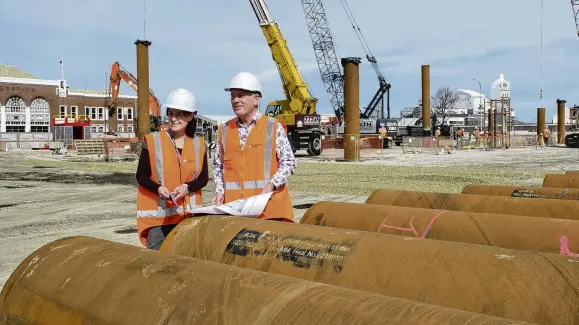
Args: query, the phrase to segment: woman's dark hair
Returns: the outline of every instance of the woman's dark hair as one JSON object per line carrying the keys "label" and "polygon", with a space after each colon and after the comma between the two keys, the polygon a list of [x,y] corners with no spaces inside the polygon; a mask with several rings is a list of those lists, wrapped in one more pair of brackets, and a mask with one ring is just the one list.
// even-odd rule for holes
{"label": "woman's dark hair", "polygon": [[[188,123],[185,130],[185,134],[189,137],[194,138],[195,136],[196,129],[197,123],[197,118],[195,114],[193,118],[189,123],[188,121]],[[186,116],[188,116],[195,113],[193,113],[184,111],[183,114]],[[168,115],[169,111],[167,108],[166,115]]]}

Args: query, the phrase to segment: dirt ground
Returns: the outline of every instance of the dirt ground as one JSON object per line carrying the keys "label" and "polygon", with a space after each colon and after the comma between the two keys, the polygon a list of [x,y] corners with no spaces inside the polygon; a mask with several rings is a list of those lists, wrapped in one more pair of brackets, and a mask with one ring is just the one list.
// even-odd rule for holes
{"label": "dirt ground", "polygon": [[[12,272],[24,258],[43,245],[62,237],[84,235],[140,246],[136,236],[135,213],[136,183],[134,177],[135,162],[106,163],[102,162],[89,163],[79,167],[74,158],[57,156],[44,151],[16,150],[0,154],[0,290]],[[335,162],[343,154],[339,151],[326,151],[322,157],[298,156],[298,169],[290,185],[295,212],[298,220],[312,203],[323,200],[336,201],[364,202],[370,190],[367,178],[359,177],[360,185],[354,185],[351,177],[365,173],[368,180],[380,168],[396,168],[378,172],[389,175],[383,183],[376,183],[376,187],[400,188],[409,182],[407,171],[417,167],[425,167],[419,172],[412,172],[412,178],[419,176],[441,188],[447,187],[443,181],[436,183],[442,173],[460,186],[476,181],[482,182],[494,175],[498,175],[491,183],[515,183],[529,185],[539,185],[543,174],[547,172],[562,172],[568,169],[579,169],[577,162],[579,151],[563,148],[548,148],[542,151],[535,148],[504,150],[490,152],[478,151],[457,152],[451,155],[437,155],[433,153],[403,155],[400,147],[380,152],[364,152],[363,162],[356,164]],[[480,174],[457,181],[450,173],[458,167],[467,170],[484,169],[486,174]],[[211,198],[212,186],[207,186],[203,196],[206,203]],[[419,191],[424,183],[416,183],[415,188]],[[515,173],[510,171],[515,169],[517,178],[507,180]],[[323,181],[311,181],[316,178],[328,177]],[[358,190],[347,194],[349,188]]]}

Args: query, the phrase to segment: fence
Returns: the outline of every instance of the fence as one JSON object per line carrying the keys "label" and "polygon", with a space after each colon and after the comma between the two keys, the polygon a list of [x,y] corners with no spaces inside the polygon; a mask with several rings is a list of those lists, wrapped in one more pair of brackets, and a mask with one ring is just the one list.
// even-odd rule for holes
{"label": "fence", "polygon": [[52,133],[39,133],[23,132],[21,133],[0,133],[0,143],[2,143],[1,147],[5,150],[14,149],[48,149],[52,138]]}
{"label": "fence", "polygon": [[[456,150],[499,150],[509,148],[538,147],[538,138],[536,134],[524,133],[526,134],[511,134],[508,138],[501,135],[493,136],[484,135],[478,140],[473,136],[456,139],[449,137],[438,137],[438,141],[435,137],[403,137],[402,147],[403,153],[407,154],[412,153],[428,153],[453,152]],[[557,144],[557,134],[553,133],[545,145],[550,146]]]}

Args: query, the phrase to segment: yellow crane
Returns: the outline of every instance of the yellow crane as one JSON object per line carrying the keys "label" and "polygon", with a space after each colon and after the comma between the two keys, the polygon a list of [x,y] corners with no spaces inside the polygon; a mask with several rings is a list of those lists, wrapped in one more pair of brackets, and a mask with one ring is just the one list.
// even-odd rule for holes
{"label": "yellow crane", "polygon": [[298,67],[277,24],[274,20],[264,0],[249,0],[266,40],[279,73],[286,99],[269,102],[265,114],[279,119],[286,127],[291,144],[294,151],[304,149],[311,155],[316,156],[321,154],[321,117],[316,111],[316,106],[318,99],[313,96]]}

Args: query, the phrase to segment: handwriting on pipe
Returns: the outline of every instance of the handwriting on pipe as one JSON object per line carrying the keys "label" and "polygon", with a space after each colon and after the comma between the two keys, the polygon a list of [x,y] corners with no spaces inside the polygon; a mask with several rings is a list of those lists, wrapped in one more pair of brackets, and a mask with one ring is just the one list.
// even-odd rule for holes
{"label": "handwriting on pipe", "polygon": [[578,257],[579,257],[579,254],[571,252],[568,247],[568,237],[566,236],[562,236],[560,239],[560,254],[563,255]]}
{"label": "handwriting on pipe", "polygon": [[515,197],[532,198],[547,198],[547,196],[546,195],[542,195],[537,193],[533,190],[527,189],[516,189],[518,190],[514,190],[511,194],[511,197]]}
{"label": "handwriting on pipe", "polygon": [[244,228],[230,241],[225,249],[225,252],[237,256],[260,256],[273,257],[280,261],[291,263],[294,267],[308,269],[311,267],[320,267],[330,264],[333,271],[340,273],[343,268],[348,254],[352,249],[356,242],[347,241],[340,243],[332,242],[317,238],[317,239],[300,236],[282,236],[273,234],[269,231],[261,232]]}
{"label": "handwriting on pipe", "polygon": [[436,214],[430,221],[424,230],[420,235],[413,224],[414,216],[411,217],[409,221],[409,227],[401,227],[385,224],[393,212],[390,212],[386,217],[377,230],[378,234],[384,228],[389,229],[400,230],[398,231],[408,232],[412,233],[415,237],[426,238],[430,230],[437,218],[448,210],[443,210]]}

